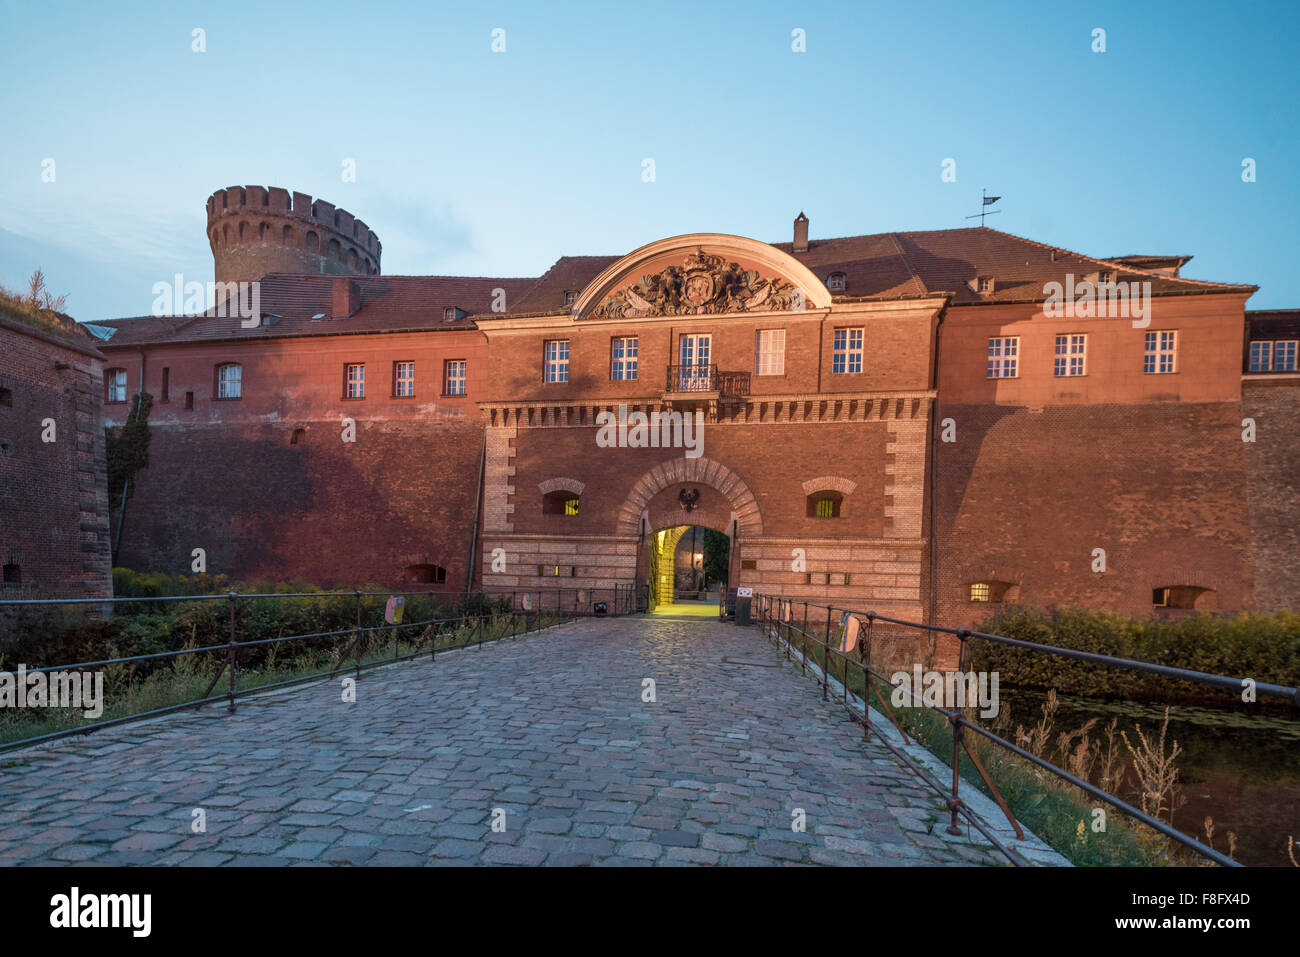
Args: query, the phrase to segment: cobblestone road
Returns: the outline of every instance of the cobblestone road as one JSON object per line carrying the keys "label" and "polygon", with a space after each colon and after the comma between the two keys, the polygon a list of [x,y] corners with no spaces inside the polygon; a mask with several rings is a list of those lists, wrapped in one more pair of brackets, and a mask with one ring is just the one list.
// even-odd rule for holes
{"label": "cobblestone road", "polygon": [[[0,757],[0,865],[41,863],[238,865],[324,862],[345,865],[505,864],[910,865],[1002,863],[977,837],[948,837],[940,804],[883,747],[863,743],[856,726],[753,629],[710,622],[622,619],[583,621],[521,639],[372,672],[358,682],[356,704],[343,703],[337,682],[241,701],[234,717],[219,707],[206,714],[175,716]],[[191,833],[195,808],[205,810],[207,832]],[[654,679],[656,702],[642,702],[645,678]],[[805,832],[790,827],[797,807],[807,814]],[[504,811],[505,831],[491,830],[494,808]]]}

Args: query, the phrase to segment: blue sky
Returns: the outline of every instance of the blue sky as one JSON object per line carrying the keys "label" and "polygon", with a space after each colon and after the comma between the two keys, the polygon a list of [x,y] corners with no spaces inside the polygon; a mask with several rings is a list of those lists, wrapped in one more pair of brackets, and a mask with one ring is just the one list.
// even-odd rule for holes
{"label": "blue sky", "polygon": [[[795,213],[808,212],[812,238],[968,225],[984,187],[1004,197],[990,226],[1093,255],[1194,254],[1185,276],[1260,285],[1250,308],[1300,307],[1300,271],[1296,267],[1298,95],[1297,3],[613,3],[213,3],[16,3],[0,1],[0,116],[0,283],[15,287],[38,265],[82,320],[148,313],[158,280],[213,278],[203,207],[212,190],[236,184],[281,185],[323,198],[365,219],[383,241],[385,274],[537,275],[562,254],[619,254],[663,236],[705,230],[787,241]],[[193,28],[206,30],[206,53],[191,52]],[[945,158],[956,159],[957,182],[940,181]],[[1244,157],[1257,163],[1257,182],[1241,182]],[[490,51],[494,28],[505,29],[506,52]],[[1106,53],[1090,50],[1096,27],[1106,30]],[[806,53],[790,49],[795,28],[806,31]],[[55,182],[42,182],[42,161],[55,160]],[[340,177],[348,158],[356,160],[356,183]],[[645,158],[655,160],[655,182],[642,182]]]}

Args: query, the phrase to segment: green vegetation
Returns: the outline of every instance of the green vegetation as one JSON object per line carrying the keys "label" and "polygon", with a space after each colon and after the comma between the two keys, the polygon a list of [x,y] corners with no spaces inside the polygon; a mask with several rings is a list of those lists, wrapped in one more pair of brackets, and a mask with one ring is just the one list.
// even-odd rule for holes
{"label": "green vegetation", "polygon": [[[273,597],[240,599],[233,602],[236,640],[242,643],[301,635],[315,636],[239,648],[235,687],[241,690],[326,674],[339,667],[352,674],[359,656],[362,669],[398,658],[479,644],[553,624],[561,619],[555,612],[511,613],[509,598],[481,595],[460,599],[436,595],[406,595],[402,626],[388,626],[384,620],[386,594],[357,598],[354,594],[328,595],[302,582],[250,582],[235,587],[237,592],[269,594]],[[53,666],[193,648],[211,648],[209,652],[103,666],[105,710],[98,719],[85,719],[80,711],[46,709],[0,710],[0,743],[175,705],[200,698],[222,668],[230,645],[231,601],[217,599],[119,604],[112,619],[86,618],[84,606],[24,609],[17,614],[16,625],[0,644],[0,670]],[[113,570],[117,596],[150,598],[227,594],[233,586],[224,576],[172,576]],[[220,696],[228,690],[229,675],[226,671],[212,692]],[[357,610],[363,630],[357,641]],[[286,597],[299,592],[309,597]]]}
{"label": "green vegetation", "polygon": [[109,505],[115,509],[120,505],[124,487],[129,497],[134,491],[133,484],[129,484],[138,470],[148,466],[148,450],[151,434],[147,423],[153,399],[149,393],[137,393],[131,397],[131,407],[124,424],[116,434],[112,428],[105,426]]}
{"label": "green vegetation", "polygon": [[[1133,618],[1115,613],[1064,609],[1053,614],[1010,604],[981,625],[979,630],[1021,640],[1155,663],[1163,665],[1292,686],[1300,685],[1300,615],[1294,612],[1244,613],[1229,618],[1202,614],[1181,619]],[[1204,686],[982,641],[972,641],[968,668],[978,671],[998,671],[1004,684],[1081,695],[1170,702],[1183,700],[1231,703],[1233,695]]]}

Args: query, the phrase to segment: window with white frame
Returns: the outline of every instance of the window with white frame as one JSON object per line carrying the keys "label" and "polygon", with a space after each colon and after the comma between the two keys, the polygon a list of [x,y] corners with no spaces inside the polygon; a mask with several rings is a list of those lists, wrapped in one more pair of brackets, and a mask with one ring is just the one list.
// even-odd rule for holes
{"label": "window with white frame", "polygon": [[837,292],[844,292],[846,280],[845,274],[840,272],[830,274],[827,278],[827,286],[830,291]]}
{"label": "window with white frame", "polygon": [[756,366],[755,370],[757,375],[784,375],[784,353],[786,332],[783,328],[756,331]]}
{"label": "window with white frame", "polygon": [[570,344],[568,340],[549,340],[544,343],[544,382],[551,383],[560,383],[568,381]]}
{"label": "window with white frame", "polygon": [[1058,377],[1082,376],[1086,374],[1086,334],[1062,334],[1055,337],[1054,375]]}
{"label": "window with white frame", "polygon": [[1297,340],[1275,341],[1273,352],[1273,371],[1295,372],[1297,367]]}
{"label": "window with white frame", "polygon": [[467,386],[467,360],[448,360],[445,364],[444,387],[444,394],[449,396],[456,395],[465,395]]}
{"label": "window with white frame", "polygon": [[106,402],[126,402],[127,374],[125,369],[110,369],[105,372]]}
{"label": "window with white frame", "polygon": [[365,366],[361,363],[349,363],[344,366],[344,397],[352,399],[364,398],[365,392]]}
{"label": "window with white frame", "polygon": [[414,397],[415,365],[414,361],[399,361],[394,363],[394,387],[393,396],[398,397]]}
{"label": "window with white frame", "polygon": [[1272,364],[1272,349],[1273,343],[1269,341],[1256,341],[1250,343],[1249,356],[1249,372],[1256,372],[1270,371]]}
{"label": "window with white frame", "polygon": [[856,328],[854,329],[835,329],[833,336],[832,374],[862,373],[864,329]]}
{"label": "window with white frame", "polygon": [[221,399],[236,399],[241,397],[242,391],[242,368],[239,364],[227,363],[217,367],[216,398]]}
{"label": "window with white frame", "polygon": [[1018,377],[1018,355],[1019,337],[996,337],[988,339],[987,378],[1003,378]]}
{"label": "window with white frame", "polygon": [[1177,335],[1176,331],[1166,330],[1145,333],[1145,345],[1143,369],[1145,374],[1163,374],[1176,372],[1176,353]]}
{"label": "window with white frame", "polygon": [[615,381],[637,380],[639,342],[637,337],[616,337],[611,340],[611,363],[610,380]]}

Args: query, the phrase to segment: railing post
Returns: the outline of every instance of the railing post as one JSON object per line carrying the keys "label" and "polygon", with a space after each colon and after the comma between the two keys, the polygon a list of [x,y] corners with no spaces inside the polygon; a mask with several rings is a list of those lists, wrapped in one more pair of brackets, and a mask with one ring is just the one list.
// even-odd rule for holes
{"label": "railing post", "polygon": [[[958,815],[960,768],[960,757],[963,739],[963,727],[953,718],[956,702],[952,702],[950,706],[953,710],[945,710],[952,726],[953,738],[952,789],[951,819],[946,831],[952,835],[958,835],[962,832],[958,826]],[[965,669],[967,631],[964,627],[958,630],[959,650],[957,669],[958,673],[964,673]]]}
{"label": "railing post", "polygon": [[824,651],[822,666],[823,674],[823,701],[828,699],[829,676],[830,662],[830,648],[829,641],[831,616],[831,610],[828,605],[827,612],[827,617],[825,630]]}
{"label": "railing post", "polygon": [[361,640],[361,593],[359,589],[355,589],[355,603],[356,625],[354,648],[355,666],[355,674],[358,681],[360,676],[361,654],[360,644]]}
{"label": "railing post", "polygon": [[227,665],[229,672],[228,713],[234,713],[236,709],[236,679],[237,657],[236,626],[236,593],[232,590],[229,594],[229,647]]}

